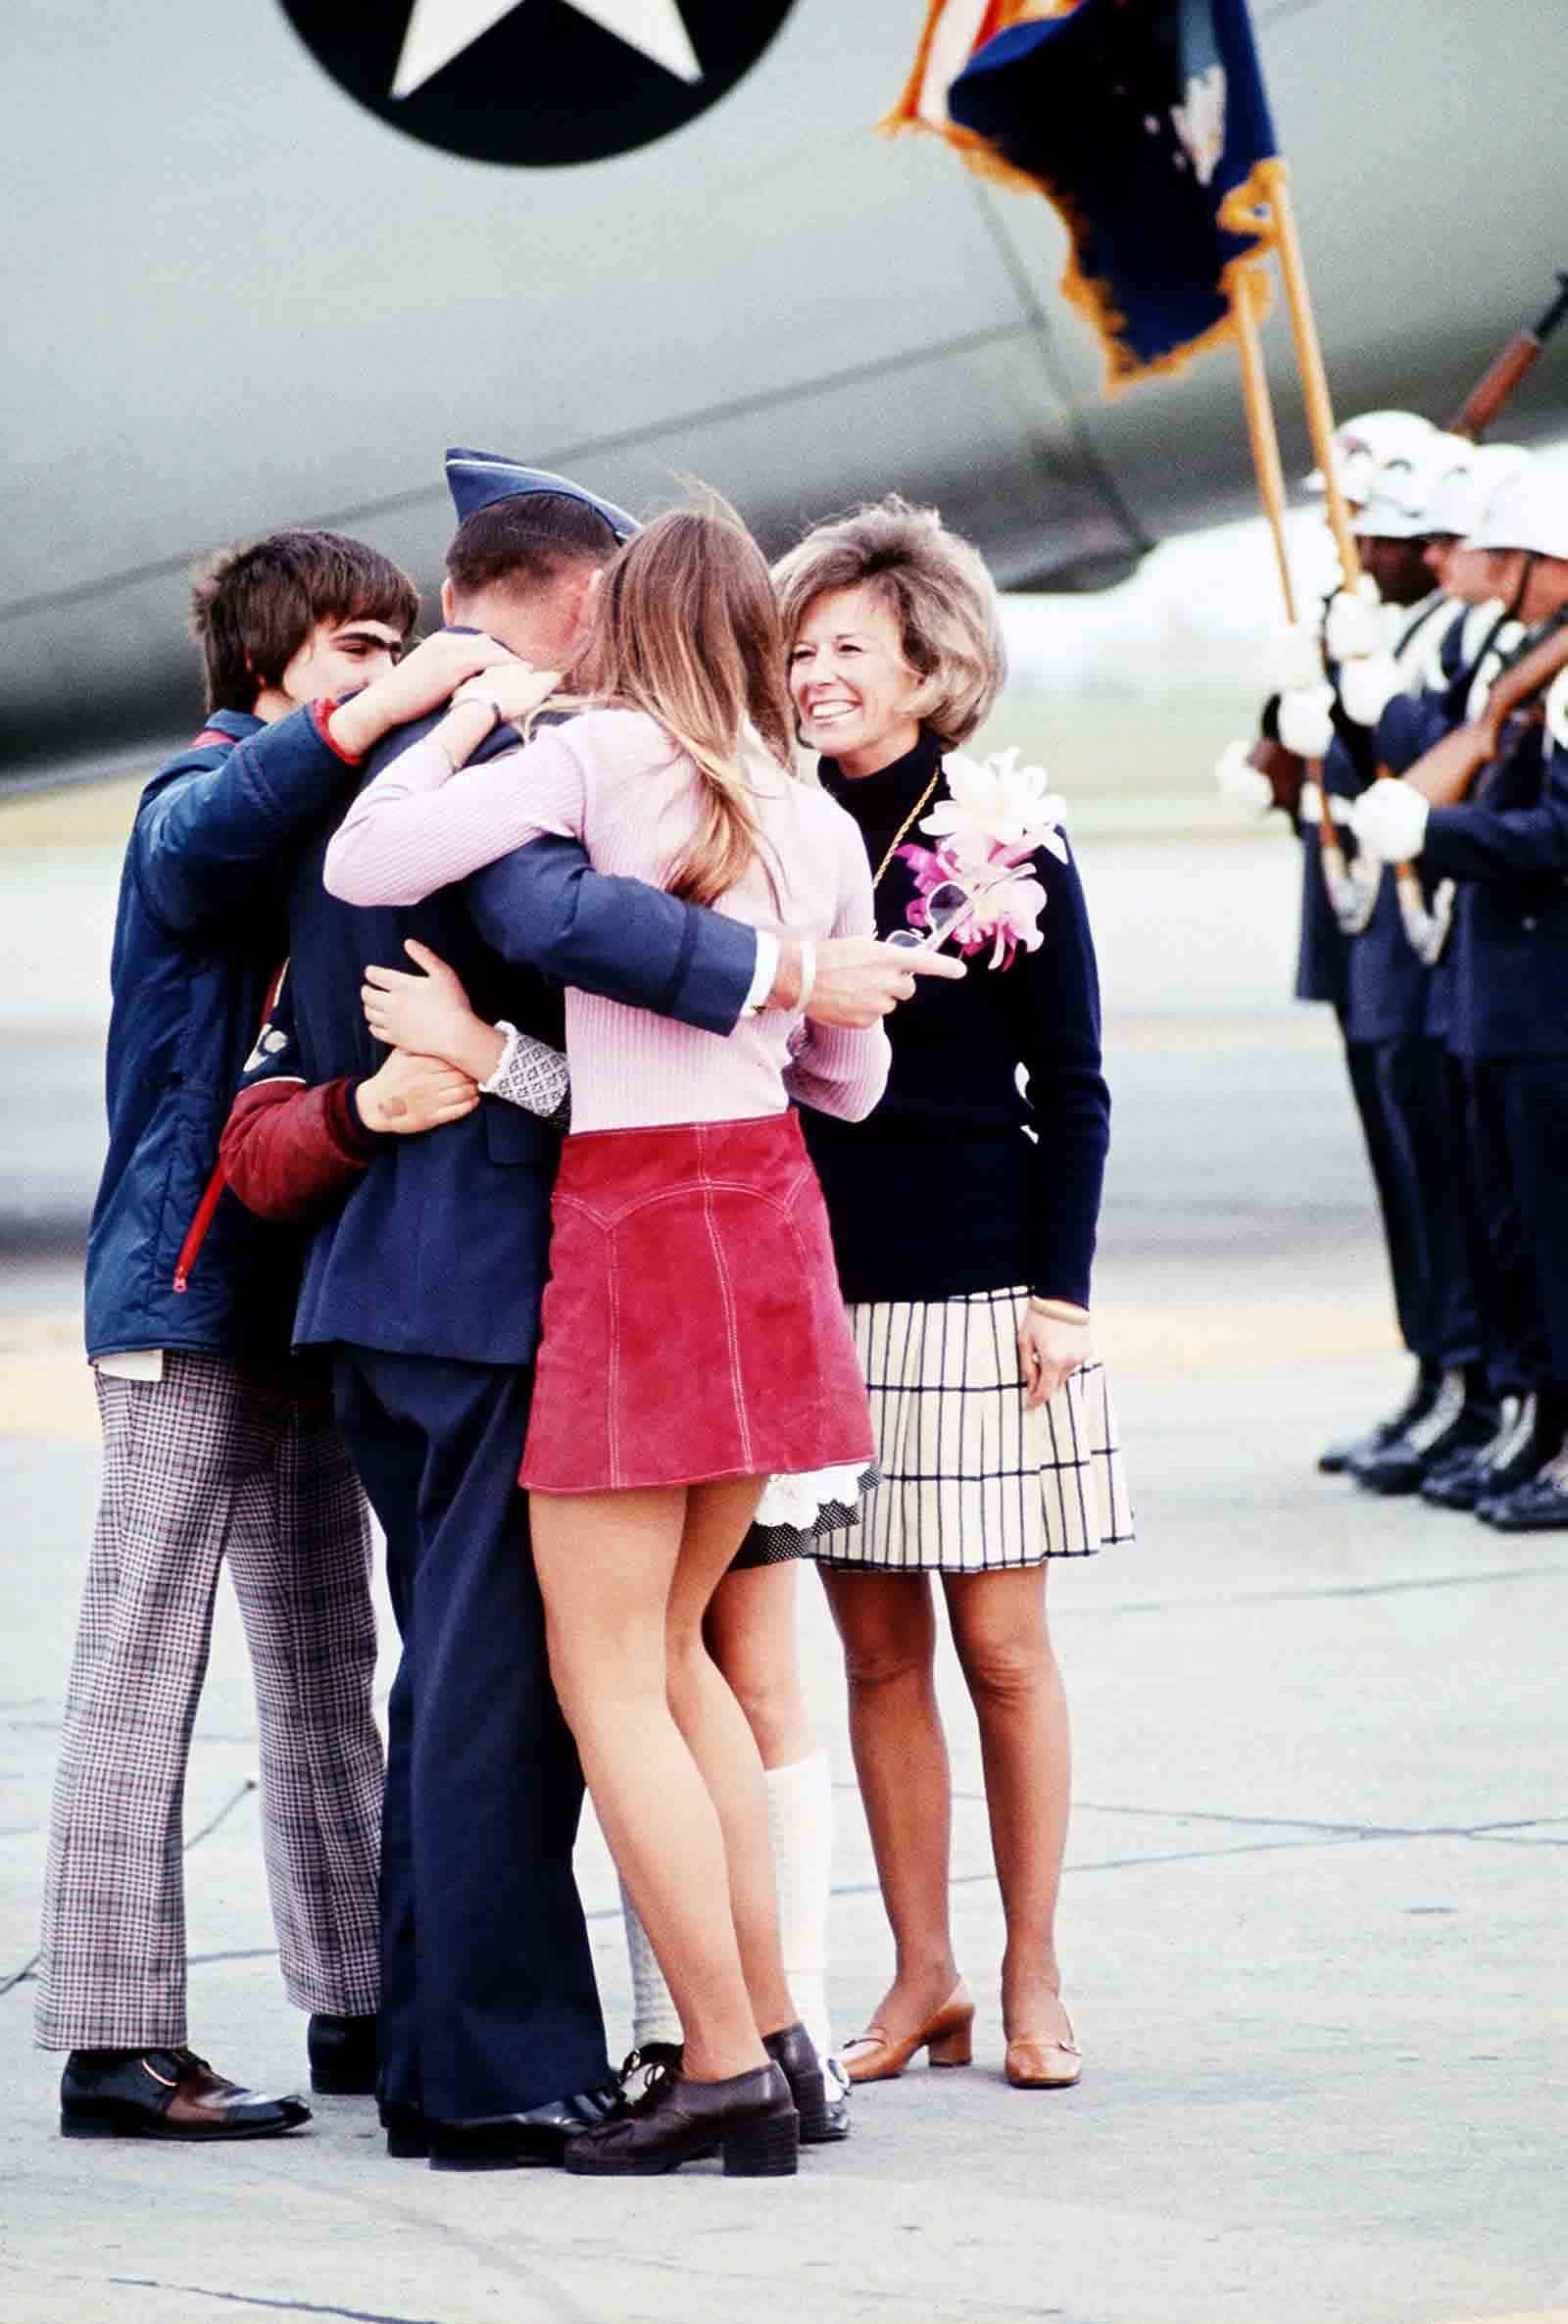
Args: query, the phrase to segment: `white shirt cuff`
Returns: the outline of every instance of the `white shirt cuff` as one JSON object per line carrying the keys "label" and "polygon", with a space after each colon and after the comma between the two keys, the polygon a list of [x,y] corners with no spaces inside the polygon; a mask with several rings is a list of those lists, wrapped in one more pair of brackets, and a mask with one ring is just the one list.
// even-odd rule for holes
{"label": "white shirt cuff", "polygon": [[779,939],[768,931],[758,930],[757,935],[757,957],[754,977],[741,1013],[743,1016],[758,1014],[764,1007],[777,975],[780,954]]}

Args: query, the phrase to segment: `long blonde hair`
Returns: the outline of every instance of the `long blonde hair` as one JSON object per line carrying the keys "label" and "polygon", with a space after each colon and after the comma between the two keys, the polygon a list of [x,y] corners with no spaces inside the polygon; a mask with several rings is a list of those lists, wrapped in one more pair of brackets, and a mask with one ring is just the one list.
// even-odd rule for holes
{"label": "long blonde hair", "polygon": [[762,834],[744,761],[757,753],[747,726],[784,772],[793,773],[793,716],[785,679],[783,639],[765,559],[737,517],[717,508],[673,510],[657,518],[625,546],[603,573],[587,645],[571,672],[572,701],[639,710],[656,719],[699,769],[704,794],[698,831],[665,883],[672,893],[694,903],[710,904],[737,884],[759,853]]}

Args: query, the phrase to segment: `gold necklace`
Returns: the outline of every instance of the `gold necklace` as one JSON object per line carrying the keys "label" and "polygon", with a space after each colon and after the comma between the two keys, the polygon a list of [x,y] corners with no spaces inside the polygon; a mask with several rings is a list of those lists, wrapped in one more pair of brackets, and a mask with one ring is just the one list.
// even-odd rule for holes
{"label": "gold necklace", "polygon": [[930,801],[940,780],[943,769],[939,762],[938,768],[918,800],[897,831],[873,875],[872,886],[875,893],[893,858],[909,829]]}

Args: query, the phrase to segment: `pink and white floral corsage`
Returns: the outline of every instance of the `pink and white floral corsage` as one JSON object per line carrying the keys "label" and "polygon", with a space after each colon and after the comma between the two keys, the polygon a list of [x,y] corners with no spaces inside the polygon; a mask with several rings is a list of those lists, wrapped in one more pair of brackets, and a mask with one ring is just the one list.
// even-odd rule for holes
{"label": "pink and white floral corsage", "polygon": [[1018,765],[1020,752],[1014,747],[978,761],[954,751],[943,760],[950,793],[918,825],[936,841],[934,849],[906,844],[898,853],[910,866],[918,892],[906,915],[911,928],[929,928],[928,899],[956,883],[971,897],[969,907],[954,924],[951,942],[967,956],[991,947],[990,966],[1006,968],[1018,948],[1035,951],[1044,941],[1039,923],[1048,896],[1029,860],[1042,848],[1065,864],[1069,855],[1061,829],[1066,808],[1042,766]]}

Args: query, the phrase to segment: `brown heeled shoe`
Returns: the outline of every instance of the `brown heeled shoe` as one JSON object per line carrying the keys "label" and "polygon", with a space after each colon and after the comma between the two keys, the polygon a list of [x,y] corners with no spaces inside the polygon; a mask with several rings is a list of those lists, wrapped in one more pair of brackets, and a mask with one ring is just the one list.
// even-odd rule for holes
{"label": "brown heeled shoe", "polygon": [[1004,2071],[1008,2084],[1017,2089],[1064,2089],[1074,2087],[1082,2076],[1082,2055],[1070,2018],[1063,2007],[1068,2037],[1065,2041],[1041,2035],[1019,2036],[1006,2044]]}
{"label": "brown heeled shoe", "polygon": [[845,2046],[841,2059],[852,2084],[901,2077],[911,2058],[923,2048],[927,2052],[929,2065],[934,2068],[963,2067],[971,2063],[974,2005],[961,1979],[947,2002],[910,2037],[895,2043],[881,2027],[874,2025]]}

